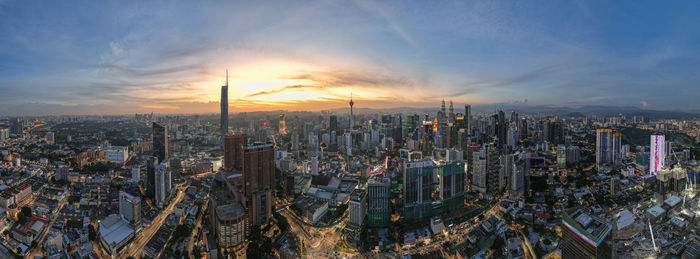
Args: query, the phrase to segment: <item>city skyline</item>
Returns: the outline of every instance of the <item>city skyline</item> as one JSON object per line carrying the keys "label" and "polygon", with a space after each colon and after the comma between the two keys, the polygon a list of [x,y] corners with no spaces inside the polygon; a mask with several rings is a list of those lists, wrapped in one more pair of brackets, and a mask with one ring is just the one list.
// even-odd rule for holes
{"label": "city skyline", "polygon": [[225,70],[230,69],[229,109],[232,113],[263,110],[316,110],[346,108],[352,91],[356,109],[409,107],[426,108],[444,98],[475,105],[566,106],[597,105],[626,106],[656,110],[700,111],[693,97],[698,95],[696,71],[700,62],[697,45],[699,17],[694,15],[698,3],[686,6],[647,2],[632,6],[598,2],[575,3],[444,3],[429,5],[407,2],[391,6],[375,2],[322,3],[278,3],[277,8],[264,4],[232,3],[167,4],[147,2],[72,5],[68,3],[49,3],[1,1],[0,31],[8,37],[0,41],[0,115],[175,113],[217,113],[220,108],[219,96]]}

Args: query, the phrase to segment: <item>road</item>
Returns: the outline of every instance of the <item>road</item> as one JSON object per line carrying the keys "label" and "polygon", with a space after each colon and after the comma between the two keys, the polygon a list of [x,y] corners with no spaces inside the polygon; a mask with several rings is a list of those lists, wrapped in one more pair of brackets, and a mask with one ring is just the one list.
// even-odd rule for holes
{"label": "road", "polygon": [[143,228],[142,233],[134,240],[131,243],[127,248],[122,251],[120,258],[125,258],[131,256],[135,258],[140,258],[146,245],[162,225],[164,221],[167,217],[173,210],[176,204],[180,202],[184,196],[184,189],[178,188],[178,193],[176,197],[171,201],[167,208],[162,211],[153,221],[150,227]]}
{"label": "road", "polygon": [[193,248],[196,241],[195,236],[198,233],[201,226],[203,215],[205,215],[207,211],[209,199],[206,199],[205,202],[200,210],[200,212],[196,222],[196,225],[194,226],[192,234],[190,235],[187,247],[187,255],[190,256],[192,255]]}
{"label": "road", "polygon": [[37,256],[42,257],[44,256],[44,250],[43,248],[45,243],[44,240],[49,230],[54,223],[60,213],[60,211],[66,203],[68,195],[69,197],[71,192],[66,191],[64,198],[60,201],[56,210],[52,217],[47,224],[44,229],[39,238],[35,239],[38,245],[33,249],[31,249],[28,255],[28,258],[33,258]]}

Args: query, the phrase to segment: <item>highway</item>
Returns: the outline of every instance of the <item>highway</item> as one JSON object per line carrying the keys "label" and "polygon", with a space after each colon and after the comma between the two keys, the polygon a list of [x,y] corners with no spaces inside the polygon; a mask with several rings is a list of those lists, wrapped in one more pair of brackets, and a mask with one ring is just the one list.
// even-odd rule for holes
{"label": "highway", "polygon": [[177,188],[178,193],[176,197],[172,199],[167,208],[162,211],[153,221],[152,225],[149,227],[144,227],[141,234],[134,240],[131,243],[127,248],[122,251],[120,258],[125,258],[131,256],[135,258],[139,258],[143,255],[143,251],[146,245],[162,225],[164,221],[167,217],[173,210],[176,204],[180,202],[184,196],[185,191],[181,188]]}

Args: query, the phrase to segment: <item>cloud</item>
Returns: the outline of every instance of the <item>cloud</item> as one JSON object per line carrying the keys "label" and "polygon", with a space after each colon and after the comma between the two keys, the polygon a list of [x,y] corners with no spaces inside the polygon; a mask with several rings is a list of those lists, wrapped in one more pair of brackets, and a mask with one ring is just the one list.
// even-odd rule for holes
{"label": "cloud", "polygon": [[647,108],[648,107],[648,103],[645,101],[643,101],[641,102],[642,108]]}

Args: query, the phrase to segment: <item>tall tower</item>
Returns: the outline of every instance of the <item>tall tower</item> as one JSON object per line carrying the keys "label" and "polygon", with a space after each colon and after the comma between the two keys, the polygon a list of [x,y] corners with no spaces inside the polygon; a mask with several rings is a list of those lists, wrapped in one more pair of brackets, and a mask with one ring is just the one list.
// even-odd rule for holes
{"label": "tall tower", "polygon": [[220,121],[221,125],[221,129],[220,129],[222,136],[223,136],[227,135],[228,129],[228,71],[226,71],[226,81],[225,85],[221,86],[221,102],[220,100],[221,108],[221,112],[220,110],[221,116]]}
{"label": "tall tower", "polygon": [[351,94],[351,98],[349,103],[350,107],[350,119],[349,128],[352,130],[354,126],[354,122],[353,109],[354,103],[352,99],[352,92]]}

